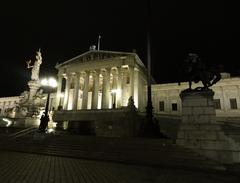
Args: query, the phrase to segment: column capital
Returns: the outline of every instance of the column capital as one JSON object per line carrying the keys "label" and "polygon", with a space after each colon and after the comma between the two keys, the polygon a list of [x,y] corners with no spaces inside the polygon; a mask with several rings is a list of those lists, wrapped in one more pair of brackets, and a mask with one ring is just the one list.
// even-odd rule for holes
{"label": "column capital", "polygon": [[62,75],[63,78],[67,79],[67,74],[65,73],[63,74]]}
{"label": "column capital", "polygon": [[122,74],[124,72],[124,68],[121,66],[117,66],[119,67],[115,67],[117,68],[117,72],[120,74]]}
{"label": "column capital", "polygon": [[134,65],[128,65],[128,68],[132,70],[133,68],[134,70]]}
{"label": "column capital", "polygon": [[85,71],[84,71],[86,75],[89,75],[91,71],[87,70]]}
{"label": "column capital", "polygon": [[105,71],[110,72],[112,68],[110,67],[106,67],[108,68],[104,68]]}
{"label": "column capital", "polygon": [[101,70],[99,69],[94,69],[96,70],[92,70],[91,72],[93,76],[96,76],[100,74],[101,72]]}
{"label": "column capital", "polygon": [[140,70],[136,67],[134,67],[134,71],[138,71]]}
{"label": "column capital", "polygon": [[85,78],[85,77],[89,76],[90,72],[88,69],[87,71],[85,71],[81,72],[81,77]]}
{"label": "column capital", "polygon": [[96,73],[100,73],[101,71],[101,69],[94,69],[93,71]]}
{"label": "column capital", "polygon": [[73,73],[67,73],[62,76],[66,79],[70,79],[73,75]]}
{"label": "column capital", "polygon": [[64,78],[64,74],[60,73],[58,73],[57,77],[60,78]]}
{"label": "column capital", "polygon": [[75,76],[78,77],[80,77],[81,73],[79,72],[75,72]]}
{"label": "column capital", "polygon": [[107,75],[105,74],[110,73],[111,69],[112,68],[103,68],[105,69],[101,69],[101,74],[103,75]]}

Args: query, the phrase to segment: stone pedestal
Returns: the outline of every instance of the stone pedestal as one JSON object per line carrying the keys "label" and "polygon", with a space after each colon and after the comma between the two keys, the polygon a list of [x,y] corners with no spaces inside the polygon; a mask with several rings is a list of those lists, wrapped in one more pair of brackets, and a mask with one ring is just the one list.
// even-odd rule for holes
{"label": "stone pedestal", "polygon": [[34,115],[39,113],[39,105],[38,107],[34,101],[34,96],[36,96],[38,89],[39,91],[40,86],[41,86],[39,81],[37,80],[32,80],[28,82],[29,90],[29,95],[26,103],[24,104],[27,108],[27,115],[25,116],[30,117]]}
{"label": "stone pedestal", "polygon": [[36,94],[41,85],[40,86],[40,82],[36,80],[37,81],[34,80],[32,80],[28,82],[29,90],[30,88],[29,92],[29,96],[28,100],[31,101]]}
{"label": "stone pedestal", "polygon": [[240,162],[240,147],[238,143],[234,142],[234,140],[225,135],[224,131],[222,129],[221,125],[216,122],[216,115],[213,100],[214,91],[210,90],[206,91],[185,91],[181,92],[180,96],[182,101],[182,123],[180,129],[178,133],[177,144],[191,149],[196,152],[208,158],[224,163],[233,163]]}

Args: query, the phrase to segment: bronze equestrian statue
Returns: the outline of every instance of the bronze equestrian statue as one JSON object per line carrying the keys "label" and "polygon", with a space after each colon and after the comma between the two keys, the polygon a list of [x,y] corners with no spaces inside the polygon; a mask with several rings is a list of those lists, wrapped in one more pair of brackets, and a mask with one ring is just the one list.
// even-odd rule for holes
{"label": "bronze equestrian statue", "polygon": [[[183,68],[183,72],[182,70],[181,76],[184,74],[189,83],[189,88],[186,90],[193,90],[192,87],[192,82],[198,83],[197,82],[201,81],[203,85],[203,87],[198,87],[194,90],[208,90],[210,86],[214,85],[215,84],[221,79],[221,75],[220,74],[219,69],[215,68],[210,68],[212,69],[207,68],[205,64],[203,63],[198,55],[194,53],[189,53],[187,59],[186,57],[185,62]],[[179,84],[180,86],[180,81]]]}

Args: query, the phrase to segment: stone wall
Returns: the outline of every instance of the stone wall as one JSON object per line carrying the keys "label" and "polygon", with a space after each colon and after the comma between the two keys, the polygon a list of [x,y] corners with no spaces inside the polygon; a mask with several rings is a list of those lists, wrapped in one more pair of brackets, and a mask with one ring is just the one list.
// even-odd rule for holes
{"label": "stone wall", "polygon": [[144,118],[138,114],[138,112],[128,107],[123,107],[125,108],[94,110],[74,110],[68,111],[70,110],[55,111],[53,116],[53,120],[57,122],[59,127],[63,128],[64,121],[68,121],[68,125],[73,131],[75,127],[75,132],[80,131],[77,129],[82,127],[83,123],[89,123],[88,127],[85,125],[86,128],[94,128],[90,135],[103,136],[118,137],[122,137],[137,136],[139,131],[140,125]]}

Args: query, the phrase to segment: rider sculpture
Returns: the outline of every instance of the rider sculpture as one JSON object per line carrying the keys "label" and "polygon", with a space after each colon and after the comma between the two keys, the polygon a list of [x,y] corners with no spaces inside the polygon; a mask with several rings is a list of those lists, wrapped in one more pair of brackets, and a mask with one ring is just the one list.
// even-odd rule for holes
{"label": "rider sculpture", "polygon": [[218,82],[221,78],[220,71],[219,73],[218,69],[208,69],[204,63],[203,63],[198,55],[193,53],[189,53],[187,58],[185,61],[184,71],[183,71],[187,78],[189,83],[189,87],[188,90],[192,90],[192,82],[198,83],[197,82],[201,81],[203,85],[203,87],[200,87],[196,88],[196,90],[201,89],[201,90],[205,90],[209,89],[209,87]]}

